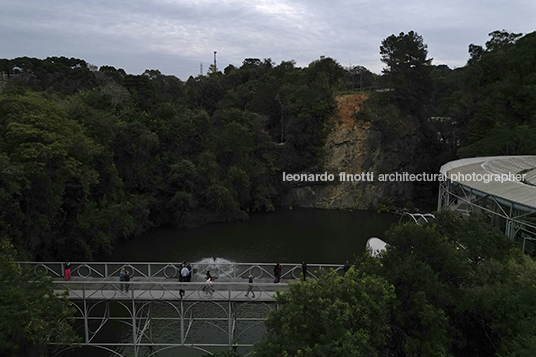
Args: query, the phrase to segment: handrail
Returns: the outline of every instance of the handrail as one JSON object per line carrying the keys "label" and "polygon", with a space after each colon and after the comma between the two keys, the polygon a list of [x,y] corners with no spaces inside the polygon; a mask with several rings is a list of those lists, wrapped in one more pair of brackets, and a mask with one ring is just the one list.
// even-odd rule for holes
{"label": "handrail", "polygon": [[[158,278],[179,278],[182,263],[176,262],[70,262],[71,273],[73,277],[88,278],[100,278],[105,279],[118,277],[122,268],[129,270],[131,277],[141,277],[149,279]],[[273,268],[276,263],[220,263],[192,262],[192,279],[201,280],[209,269],[212,275],[226,280],[239,281],[247,279],[250,274],[256,279],[267,278],[274,279]],[[33,262],[17,261],[18,266],[32,268],[36,273],[40,272],[54,278],[61,278],[65,276],[65,262]],[[302,272],[302,263],[284,263],[281,277],[284,279],[299,280]],[[307,264],[307,276],[317,278],[317,272],[333,270],[338,271],[343,269],[343,265],[329,264],[314,264]]]}
{"label": "handrail", "polygon": [[93,284],[95,285],[104,284],[108,285],[113,284],[117,284],[121,283],[128,284],[136,286],[141,285],[157,285],[168,286],[166,285],[177,286],[179,285],[184,286],[205,286],[209,285],[216,286],[255,286],[266,286],[271,287],[288,286],[289,282],[284,282],[276,284],[272,283],[253,283],[251,284],[247,282],[214,282],[209,283],[203,282],[170,282],[166,281],[162,282],[148,281],[135,281],[131,280],[127,282],[115,280],[95,280],[70,280],[66,281],[60,280],[54,280],[50,283],[57,285],[89,285]]}

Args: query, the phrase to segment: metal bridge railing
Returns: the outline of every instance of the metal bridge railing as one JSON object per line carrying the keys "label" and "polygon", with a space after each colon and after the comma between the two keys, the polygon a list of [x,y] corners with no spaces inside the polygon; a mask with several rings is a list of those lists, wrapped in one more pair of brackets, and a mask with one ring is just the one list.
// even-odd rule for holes
{"label": "metal bridge railing", "polygon": [[[77,278],[117,279],[122,268],[129,270],[131,278],[139,278],[152,279],[157,278],[178,279],[182,265],[178,262],[71,262],[70,266],[72,277]],[[274,269],[275,263],[215,263],[191,262],[193,279],[202,280],[209,269],[212,275],[226,281],[242,281],[251,275],[256,279],[274,279]],[[44,273],[53,278],[60,278],[64,277],[65,262],[17,262],[20,266],[32,269],[37,273]],[[307,277],[316,278],[320,272],[328,272],[332,269],[336,271],[343,269],[343,265],[325,264],[307,264]],[[298,280],[302,271],[301,264],[288,264],[283,264],[282,279]]]}

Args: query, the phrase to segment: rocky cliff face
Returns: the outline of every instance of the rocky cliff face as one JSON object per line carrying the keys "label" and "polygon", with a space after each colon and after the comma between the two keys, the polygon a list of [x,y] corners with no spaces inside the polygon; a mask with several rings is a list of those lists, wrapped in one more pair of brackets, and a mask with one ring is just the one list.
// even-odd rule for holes
{"label": "rocky cliff face", "polygon": [[[395,173],[414,172],[419,137],[417,123],[397,118],[374,118],[374,125],[370,122],[356,121],[355,113],[367,97],[364,93],[337,97],[338,114],[329,124],[333,128],[327,138],[324,148],[324,156],[323,169],[328,173],[333,174],[334,180],[326,182],[297,182],[284,201],[286,205],[332,209],[373,209],[386,202],[402,204],[413,198],[413,186],[410,182],[392,181],[380,181],[380,175]],[[355,180],[349,182],[349,175]]]}

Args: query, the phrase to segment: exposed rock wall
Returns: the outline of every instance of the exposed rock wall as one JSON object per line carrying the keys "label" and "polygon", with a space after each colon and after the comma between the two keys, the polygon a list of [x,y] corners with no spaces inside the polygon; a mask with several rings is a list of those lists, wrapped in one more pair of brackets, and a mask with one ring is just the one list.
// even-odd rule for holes
{"label": "exposed rock wall", "polygon": [[[355,120],[355,113],[367,96],[363,93],[337,97],[338,115],[329,123],[333,128],[326,140],[324,148],[324,159],[323,166],[325,171],[334,175],[334,182],[297,182],[284,201],[286,205],[332,209],[372,209],[385,202],[400,204],[412,199],[414,194],[412,182],[379,181],[379,174],[414,172],[419,137],[418,132],[418,125],[410,120],[404,120],[389,118],[380,118],[385,123],[382,130],[368,122],[359,122]],[[366,181],[340,181],[340,172],[353,175],[359,175]]]}

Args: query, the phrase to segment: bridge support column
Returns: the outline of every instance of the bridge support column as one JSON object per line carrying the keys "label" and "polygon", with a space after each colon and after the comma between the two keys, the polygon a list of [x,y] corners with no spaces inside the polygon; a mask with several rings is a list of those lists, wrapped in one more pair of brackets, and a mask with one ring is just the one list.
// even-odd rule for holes
{"label": "bridge support column", "polygon": [[[149,306],[148,319],[148,324],[149,334],[148,332],[149,338],[149,342],[152,343],[153,343],[152,329],[152,317],[153,303],[151,302]],[[152,351],[152,348],[151,349]]]}
{"label": "bridge support column", "polygon": [[437,211],[440,212],[442,207],[442,203],[443,189],[443,183],[440,183],[439,187],[438,196],[438,200]]}
{"label": "bridge support column", "polygon": [[136,303],[134,297],[134,288],[133,286],[131,290],[132,308],[132,327],[133,343],[134,357],[138,357],[139,350],[138,347],[137,339],[136,310]]}
{"label": "bridge support column", "polygon": [[232,303],[230,299],[230,294],[231,292],[229,290],[229,299],[228,306],[229,304],[228,317],[228,342],[229,350],[232,350],[233,336],[234,335],[233,330],[233,318]]}
{"label": "bridge support column", "polygon": [[180,321],[181,339],[181,344],[184,345],[185,341],[185,332],[184,327],[185,329],[184,322],[184,303],[183,298],[181,295],[180,302],[180,306],[181,312]]}
{"label": "bridge support column", "polygon": [[83,300],[83,311],[84,317],[83,315],[84,321],[84,335],[85,343],[88,344],[89,342],[89,335],[88,316],[87,304],[86,295],[86,287],[84,283],[83,286],[82,292]]}

